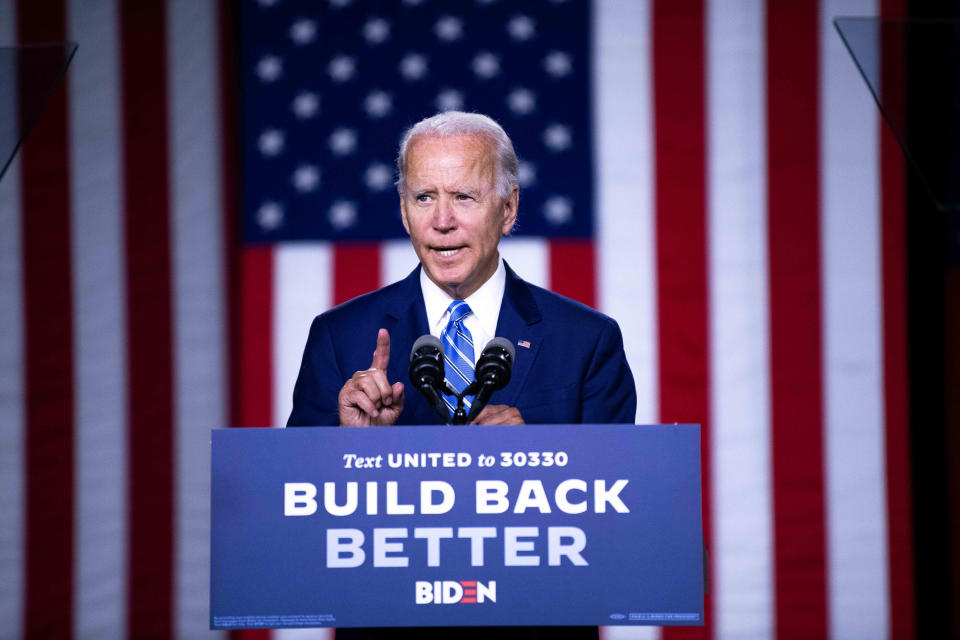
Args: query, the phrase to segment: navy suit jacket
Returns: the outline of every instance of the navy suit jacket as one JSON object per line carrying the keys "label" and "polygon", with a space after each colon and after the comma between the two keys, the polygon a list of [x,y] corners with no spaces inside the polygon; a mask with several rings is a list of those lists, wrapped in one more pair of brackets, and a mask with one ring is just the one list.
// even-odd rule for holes
{"label": "navy suit jacket", "polygon": [[[489,403],[517,407],[526,423],[556,424],[573,423],[635,423],[636,404],[634,380],[626,360],[621,333],[614,320],[586,306],[521,280],[506,264],[506,283],[495,335],[509,339],[516,347],[516,356],[509,385],[493,394]],[[370,367],[379,327],[390,332],[391,348],[387,377],[390,382],[403,381],[405,388],[405,404],[396,424],[403,425],[441,424],[431,406],[408,379],[409,357],[414,340],[429,332],[418,267],[405,279],[337,306],[313,319],[295,389],[289,426],[339,425],[338,395],[342,385],[356,372]]]}

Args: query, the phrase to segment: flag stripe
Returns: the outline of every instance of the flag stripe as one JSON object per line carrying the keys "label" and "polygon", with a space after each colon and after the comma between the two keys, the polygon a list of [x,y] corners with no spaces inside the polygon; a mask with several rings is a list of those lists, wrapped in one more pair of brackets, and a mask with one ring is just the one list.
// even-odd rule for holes
{"label": "flag stripe", "polygon": [[407,276],[419,263],[418,259],[408,239],[386,241],[380,245],[380,281],[381,285],[395,282]]}
{"label": "flag stripe", "polygon": [[[0,520],[0,620],[6,633],[15,638],[21,637],[23,629],[24,595],[25,581],[23,559],[25,536],[24,525],[24,438],[23,331],[23,306],[20,209],[21,163],[19,156],[12,160],[0,182],[0,301],[0,513],[5,514]],[[11,115],[9,119],[0,119],[0,139],[15,139],[18,113],[16,92],[0,94],[0,110]],[[0,0],[0,13],[9,19],[0,22],[0,42],[16,42],[17,16],[15,0]],[[0,62],[0,73],[12,79],[16,73],[15,60],[11,57]]]}
{"label": "flag stripe", "polygon": [[[659,330],[660,419],[664,422],[688,422],[701,424],[701,468],[703,531],[705,544],[712,540],[710,487],[711,449],[709,410],[709,378],[705,168],[704,43],[704,10],[698,0],[655,5],[653,13],[653,38],[656,171],[656,218]],[[711,637],[713,625],[711,595],[704,599],[705,626],[701,627],[672,627],[663,629],[664,638]]]}
{"label": "flag stripe", "polygon": [[[75,518],[73,496],[74,462],[73,375],[73,323],[70,239],[70,186],[68,140],[68,105],[66,88],[61,85],[53,94],[41,120],[22,150],[22,207],[26,421],[25,455],[26,467],[26,574],[25,633],[32,637],[70,637],[72,630],[73,535]],[[62,2],[21,2],[17,10],[19,43],[62,42],[66,37],[65,12]],[[29,95],[32,74],[20,67],[18,77],[20,96]],[[30,118],[21,102],[21,121]]]}
{"label": "flag stripe", "polygon": [[213,3],[178,0],[167,4],[170,104],[172,257],[174,302],[175,424],[175,499],[174,608],[176,636],[187,637],[209,624],[209,598],[196,597],[209,591],[210,541],[210,429],[227,427],[225,361],[223,257],[221,216],[210,214],[221,210],[218,152],[219,146],[216,53],[217,41],[216,8]]}
{"label": "flag stripe", "polygon": [[550,290],[573,299],[592,307],[596,307],[595,282],[596,276],[594,247],[593,240],[554,240],[549,243]]}
{"label": "flag stripe", "polygon": [[820,56],[820,107],[821,227],[823,286],[824,458],[825,462],[830,637],[888,637],[887,604],[886,541],[881,358],[879,187],[877,171],[876,106],[830,21],[837,15],[868,15],[877,12],[873,0],[830,0],[822,4],[819,18]]}
{"label": "flag stripe", "polygon": [[707,10],[708,154],[711,385],[710,390],[713,444],[713,509],[715,528],[711,552],[714,557],[716,636],[720,638],[770,638],[773,632],[772,557],[769,434],[770,427],[766,231],[766,129],[764,59],[764,4],[762,0],[712,2]]}
{"label": "flag stripe", "polygon": [[339,304],[358,296],[376,289],[380,287],[380,252],[378,244],[342,244],[334,245],[333,252],[333,274],[316,274],[320,277],[333,277],[333,304]]}
{"label": "flag stripe", "polygon": [[[270,426],[284,426],[291,411],[293,388],[299,371],[304,347],[313,318],[332,306],[333,286],[331,279],[334,250],[328,242],[285,245],[275,250],[275,266],[272,287],[274,292],[273,323],[275,328],[274,341],[272,346],[274,411]],[[358,340],[369,340],[371,357],[375,347],[376,336],[356,336]]]}
{"label": "flag stripe", "polygon": [[[881,182],[881,229],[883,332],[883,357],[886,472],[889,594],[889,628],[891,637],[908,640],[915,637],[913,542],[908,401],[907,346],[906,167],[901,149],[888,125],[880,118],[878,123]],[[883,101],[896,115],[904,112],[905,79],[903,71],[907,48],[903,38],[884,31],[880,50],[881,60]],[[905,0],[881,0],[881,13],[884,18],[903,19],[906,15]]]}
{"label": "flag stripe", "polygon": [[776,636],[783,638],[825,637],[827,630],[823,475],[821,358],[818,145],[819,136],[818,39],[819,16],[816,5],[804,3],[770,3],[767,10],[768,161],[771,383],[774,529],[775,547]]}
{"label": "flag stripe", "polygon": [[655,226],[653,212],[654,161],[652,147],[652,89],[650,7],[647,1],[624,3],[617,0],[594,2],[594,59],[593,80],[596,94],[594,112],[598,261],[598,295],[600,310],[616,319],[623,333],[625,351],[634,376],[638,399],[637,420],[641,423],[654,423],[659,415],[658,398],[656,319],[657,315]]}
{"label": "flag stripe", "polygon": [[128,631],[132,636],[168,637],[172,634],[173,492],[173,388],[170,229],[166,31],[164,5],[157,3],[120,3],[120,10],[124,191],[126,247],[129,396],[130,541]]}
{"label": "flag stripe", "polygon": [[274,299],[273,290],[273,249],[267,247],[245,248],[241,253],[239,295],[241,300],[239,317],[234,320],[239,326],[241,355],[236,364],[240,371],[237,377],[240,386],[239,397],[237,401],[238,413],[235,426],[250,427],[270,426],[272,419],[272,394],[273,368],[272,337],[275,331],[273,316]]}
{"label": "flag stripe", "polygon": [[517,274],[521,274],[525,280],[538,286],[548,287],[551,269],[549,257],[549,244],[545,241],[537,239],[521,238],[508,238],[502,240],[500,246],[500,252],[503,258]]}
{"label": "flag stripe", "polygon": [[76,460],[75,493],[77,516],[75,537],[74,632],[77,637],[125,637],[127,599],[127,393],[125,359],[125,315],[122,226],[121,221],[117,54],[117,29],[115,5],[105,3],[95,6],[73,1],[68,6],[69,38],[84,43],[83,53],[76,56],[67,75],[71,108],[70,139],[75,332]]}

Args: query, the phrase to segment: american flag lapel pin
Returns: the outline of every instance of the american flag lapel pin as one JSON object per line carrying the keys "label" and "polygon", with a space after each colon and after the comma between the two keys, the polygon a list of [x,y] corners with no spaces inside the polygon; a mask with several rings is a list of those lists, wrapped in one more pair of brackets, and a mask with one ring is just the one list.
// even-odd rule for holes
{"label": "american flag lapel pin", "polygon": [[529,341],[525,340],[518,340],[517,344],[521,347],[528,349],[530,348],[531,344]]}

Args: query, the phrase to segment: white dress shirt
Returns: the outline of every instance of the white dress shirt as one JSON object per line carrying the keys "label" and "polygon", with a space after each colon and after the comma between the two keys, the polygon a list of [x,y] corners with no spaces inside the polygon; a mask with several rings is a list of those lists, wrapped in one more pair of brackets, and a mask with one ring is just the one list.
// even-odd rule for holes
{"label": "white dress shirt", "polygon": [[[475,365],[484,347],[495,335],[501,304],[505,289],[505,269],[502,257],[499,257],[497,270],[478,290],[464,300],[472,311],[462,321],[473,337]],[[426,275],[425,270],[421,269],[420,282],[425,305],[428,324],[431,334],[439,338],[448,321],[448,307],[454,300]]]}

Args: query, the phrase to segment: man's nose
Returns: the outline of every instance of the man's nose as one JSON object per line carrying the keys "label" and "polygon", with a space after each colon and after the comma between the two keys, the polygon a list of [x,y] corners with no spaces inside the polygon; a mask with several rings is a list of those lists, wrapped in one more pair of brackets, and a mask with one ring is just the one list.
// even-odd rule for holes
{"label": "man's nose", "polygon": [[435,211],[433,224],[435,229],[439,231],[448,231],[456,228],[456,218],[452,201],[447,198],[441,197],[438,201]]}

